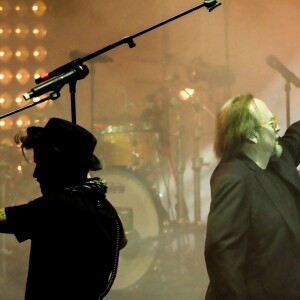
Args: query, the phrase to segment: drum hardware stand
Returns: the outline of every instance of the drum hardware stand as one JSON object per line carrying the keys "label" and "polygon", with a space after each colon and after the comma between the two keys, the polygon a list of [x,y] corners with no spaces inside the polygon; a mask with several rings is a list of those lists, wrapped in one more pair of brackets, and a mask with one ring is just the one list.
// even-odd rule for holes
{"label": "drum hardware stand", "polygon": [[204,163],[203,159],[200,155],[201,132],[200,123],[200,99],[192,97],[192,102],[195,112],[195,116],[194,139],[194,154],[192,167],[194,172],[194,219],[195,225],[202,225],[201,216],[201,170],[203,166],[208,165],[208,163]]}
{"label": "drum hardware stand", "polygon": [[292,72],[285,67],[275,56],[271,55],[269,56],[268,56],[266,60],[268,65],[278,71],[282,76],[285,80],[286,105],[286,126],[288,127],[290,124],[290,99],[291,83],[296,87],[300,88],[300,79]]}
{"label": "drum hardware stand", "polygon": [[181,224],[185,224],[188,220],[187,213],[187,209],[184,197],[184,176],[185,167],[183,158],[182,143],[183,131],[180,110],[180,102],[178,98],[173,98],[172,103],[176,110],[176,163],[177,167],[176,176],[177,196],[176,210],[177,214],[177,221]]}
{"label": "drum hardware stand", "polygon": [[177,189],[177,193],[176,212],[177,219],[174,225],[174,229],[176,233],[176,237],[178,258],[178,275],[182,276],[186,276],[185,262],[185,250],[189,248],[189,235],[188,237],[190,225],[189,227],[188,212],[186,204],[184,197],[184,179],[183,175],[185,170],[185,165],[184,165],[182,141],[183,141],[183,132],[181,116],[181,106],[180,108],[181,101],[175,96],[171,101],[176,110],[176,165],[175,180]]}
{"label": "drum hardware stand", "polygon": [[286,98],[286,126],[288,127],[290,124],[290,96],[291,86],[290,81],[286,80],[285,86]]}
{"label": "drum hardware stand", "polygon": [[[4,208],[9,195],[8,196],[7,182],[11,177],[8,170],[9,168],[9,163],[7,163],[2,161],[1,160],[0,165],[1,191],[1,205],[0,207]],[[7,262],[6,260],[7,256],[11,254],[11,252],[7,247],[7,235],[5,234],[1,234],[1,247],[0,249],[2,258],[1,261],[1,282],[3,278],[3,282],[7,273]]]}

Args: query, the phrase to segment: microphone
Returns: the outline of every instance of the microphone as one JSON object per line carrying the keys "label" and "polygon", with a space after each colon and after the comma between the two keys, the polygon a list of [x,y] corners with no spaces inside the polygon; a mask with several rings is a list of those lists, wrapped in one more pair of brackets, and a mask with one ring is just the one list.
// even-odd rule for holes
{"label": "microphone", "polygon": [[58,76],[75,67],[82,64],[82,60],[81,59],[77,59],[75,60],[70,62],[64,65],[57,68],[50,72],[42,74],[41,76],[36,79],[35,78],[35,83],[38,84],[39,84],[48,80],[49,80],[54,77]]}
{"label": "microphone", "polygon": [[270,55],[271,56],[268,56],[266,60],[269,66],[275,69],[289,82],[293,84],[297,87],[300,87],[300,80],[294,73],[289,70],[274,56]]}
{"label": "microphone", "polygon": [[79,80],[84,78],[88,75],[89,71],[88,67],[84,65],[78,65],[72,69],[64,74],[53,79],[47,81],[39,85],[32,89],[28,92],[23,94],[23,98],[26,100],[29,100],[35,97],[42,95],[51,91],[57,91],[57,90],[62,88],[65,84],[75,80]]}

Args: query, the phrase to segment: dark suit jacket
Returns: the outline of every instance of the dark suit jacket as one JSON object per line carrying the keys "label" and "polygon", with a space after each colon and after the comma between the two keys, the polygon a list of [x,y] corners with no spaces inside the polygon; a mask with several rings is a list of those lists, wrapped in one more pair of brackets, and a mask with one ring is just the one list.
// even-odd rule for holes
{"label": "dark suit jacket", "polygon": [[277,191],[279,187],[253,162],[244,156],[238,157],[226,162],[221,161],[215,170],[211,178],[211,191],[212,201],[208,218],[205,248],[205,256],[210,282],[206,296],[206,300],[300,300],[300,220],[291,216],[298,216],[300,204],[300,181],[296,167],[300,161],[300,121],[290,126],[280,141],[283,147],[283,153],[281,158],[272,158],[269,164],[274,173],[278,175],[282,184],[286,184],[289,192],[295,200],[295,209],[291,212],[285,202]]}

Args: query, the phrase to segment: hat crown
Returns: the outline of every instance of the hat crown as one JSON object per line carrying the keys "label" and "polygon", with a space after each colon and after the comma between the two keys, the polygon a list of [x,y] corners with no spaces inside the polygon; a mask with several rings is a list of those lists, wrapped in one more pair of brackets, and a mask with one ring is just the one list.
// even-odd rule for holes
{"label": "hat crown", "polygon": [[101,168],[101,162],[92,154],[97,144],[97,140],[95,136],[84,128],[76,124],[66,120],[58,118],[50,118],[44,128],[40,127],[29,127],[27,130],[28,135],[35,133],[38,133],[38,143],[40,147],[50,149],[64,156],[68,160],[77,160],[83,163],[89,164],[90,170],[97,170]]}

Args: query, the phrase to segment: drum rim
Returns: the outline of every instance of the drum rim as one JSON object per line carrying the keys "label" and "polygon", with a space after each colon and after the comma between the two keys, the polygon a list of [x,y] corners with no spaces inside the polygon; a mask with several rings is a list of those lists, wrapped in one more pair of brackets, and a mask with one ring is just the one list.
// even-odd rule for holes
{"label": "drum rim", "polygon": [[164,231],[168,226],[166,222],[170,225],[171,222],[169,218],[166,210],[162,204],[159,198],[159,194],[152,188],[151,188],[150,184],[142,174],[137,170],[132,170],[131,168],[124,166],[117,166],[113,165],[111,166],[107,166],[103,169],[97,172],[100,176],[98,177],[105,179],[105,176],[101,176],[102,173],[105,173],[105,171],[111,170],[112,174],[119,171],[122,174],[127,174],[132,178],[136,180],[145,188],[152,200],[152,203],[156,212],[158,224],[158,237],[163,239],[157,243],[157,247],[154,254],[153,259],[147,270],[144,272],[140,278],[124,287],[121,288],[113,285],[112,291],[120,291],[129,290],[134,287],[136,287],[144,283],[153,270],[154,267],[158,265],[160,258],[160,253],[164,246]]}
{"label": "drum rim", "polygon": [[109,125],[100,131],[100,134],[106,134],[121,133],[134,132],[145,131],[149,131],[153,129],[152,125],[149,123],[141,122],[143,123],[133,123],[114,125]]}

